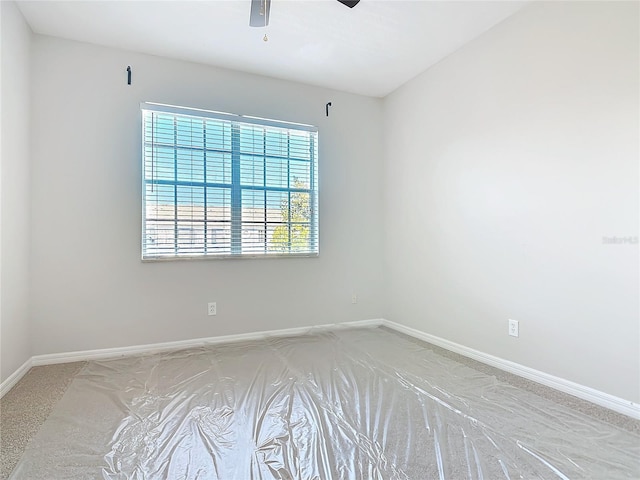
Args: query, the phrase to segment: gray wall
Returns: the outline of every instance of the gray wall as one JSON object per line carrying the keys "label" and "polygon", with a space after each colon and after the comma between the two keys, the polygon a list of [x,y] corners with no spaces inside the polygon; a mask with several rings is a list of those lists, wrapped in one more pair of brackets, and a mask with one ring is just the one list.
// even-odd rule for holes
{"label": "gray wall", "polygon": [[[32,288],[31,293],[34,355],[141,344],[376,318],[382,315],[382,238],[381,234],[382,186],[381,100],[194,64],[36,35],[34,41],[32,149]],[[140,262],[141,199],[141,120],[139,103],[149,101],[266,117],[311,124],[319,126],[320,252],[319,258]],[[209,318],[206,313],[208,301],[217,301],[218,316]],[[126,85],[126,65],[132,65],[133,85]],[[325,102],[333,102],[330,118],[325,117]],[[351,305],[352,291],[358,294],[358,304]]]}
{"label": "gray wall", "polygon": [[31,344],[29,336],[29,306],[28,299],[29,277],[29,208],[30,202],[29,165],[30,56],[31,32],[14,3],[10,2],[0,2],[1,32],[1,133],[0,184],[0,377],[3,381],[31,357]]}
{"label": "gray wall", "polygon": [[[635,402],[640,400],[640,360],[638,244],[604,245],[603,236],[637,236],[639,228],[639,73],[638,2],[535,2],[385,98],[386,206],[387,318],[411,327]],[[520,338],[507,336],[507,319],[520,320]]]}

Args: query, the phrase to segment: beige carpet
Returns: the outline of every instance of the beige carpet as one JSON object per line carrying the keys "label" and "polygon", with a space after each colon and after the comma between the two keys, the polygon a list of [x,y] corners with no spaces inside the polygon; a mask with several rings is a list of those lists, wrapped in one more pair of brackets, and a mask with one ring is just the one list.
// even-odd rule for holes
{"label": "beige carpet", "polygon": [[[635,420],[627,416],[546,386],[498,369],[461,355],[397,332],[393,333],[403,337],[410,341],[426,347],[442,356],[460,363],[528,392],[534,393],[539,396],[570,408],[589,417],[640,435],[640,420]],[[391,331],[384,326],[380,329]]]}
{"label": "beige carpet", "polygon": [[73,363],[34,367],[0,400],[0,479],[5,480],[9,475],[22,455],[26,447],[62,396],[70,383],[83,366],[84,362]]}
{"label": "beige carpet", "polygon": [[[280,409],[295,396],[300,412],[313,404],[321,406],[315,413],[332,412],[320,425],[337,430],[327,444],[340,437],[343,442],[329,453],[307,455],[310,461],[326,456],[315,468],[330,466],[358,456],[366,462],[383,455],[396,461],[373,466],[382,478],[403,478],[411,469],[425,473],[439,460],[444,471],[481,479],[469,467],[485,469],[484,479],[492,472],[490,462],[502,459],[514,475],[539,473],[537,455],[545,455],[570,469],[574,461],[601,473],[621,460],[628,465],[617,473],[640,472],[639,444],[640,422],[581,400],[386,329],[373,329],[248,343],[101,362],[80,363],[33,368],[0,402],[2,462],[2,479],[6,478],[55,406],[57,412],[27,451],[17,478],[57,478],[56,471],[33,467],[48,463],[48,459],[77,454],[81,467],[96,473],[101,468],[125,475],[127,463],[144,451],[139,449],[133,457],[121,449],[155,422],[158,414],[164,416],[163,401],[170,399],[171,421],[182,426],[164,439],[180,451],[191,432],[185,425],[198,428],[222,424],[210,422],[212,413],[219,420],[235,415],[236,421],[254,418],[278,420],[266,429],[273,433],[288,423],[291,428],[284,438],[281,432],[257,450],[272,456],[269,464],[290,471],[282,460],[300,457],[292,452],[314,436],[308,432],[295,436],[303,417],[293,420],[291,413]],[[422,442],[425,458],[435,439],[412,428],[426,418],[435,432],[447,435],[433,461],[415,456],[416,441]],[[197,450],[189,443],[190,453],[205,453],[213,445],[218,452],[232,452],[235,444],[223,438],[229,433],[224,429],[207,432],[208,448]],[[53,438],[74,436],[84,438],[59,447]],[[203,415],[203,408],[217,404],[224,396],[229,404]],[[63,478],[95,478],[68,474],[69,465],[61,465]],[[274,388],[274,380],[280,386],[267,403],[262,394]],[[262,385],[261,396],[249,395],[257,383]],[[355,443],[366,449],[347,454]],[[334,388],[341,382],[360,388]],[[146,459],[149,465],[158,460],[154,453]],[[60,398],[75,377],[63,403]],[[464,454],[471,452],[481,456],[471,460]],[[404,449],[409,455],[399,462]],[[244,361],[249,368],[237,370]],[[229,459],[220,453],[221,464]],[[212,385],[226,386],[218,392]],[[255,424],[248,438],[256,435]],[[91,443],[100,434],[105,439]],[[471,448],[463,446],[470,438]],[[174,453],[169,460],[181,457]],[[351,409],[360,402],[362,408]],[[616,475],[606,478],[628,478]]]}

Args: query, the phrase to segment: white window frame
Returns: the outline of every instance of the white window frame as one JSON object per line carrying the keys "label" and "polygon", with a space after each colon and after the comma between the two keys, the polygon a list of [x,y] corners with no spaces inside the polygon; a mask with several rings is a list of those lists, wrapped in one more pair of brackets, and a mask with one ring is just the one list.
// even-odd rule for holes
{"label": "white window frame", "polygon": [[[141,104],[142,122],[142,228],[141,253],[143,261],[215,258],[246,258],[307,257],[319,255],[318,178],[318,129],[310,125],[183,107],[146,102]],[[231,158],[231,180],[226,182],[209,182],[206,172],[207,165],[207,152],[220,153],[219,149],[207,146],[206,139],[198,148],[178,141],[177,126],[173,146],[155,139],[153,133],[156,115],[173,116],[175,124],[181,119],[202,120],[205,139],[207,120],[215,120],[231,129],[231,148],[223,152]],[[188,181],[180,180],[178,172],[185,166],[175,161],[173,180],[159,179],[154,172],[158,148],[173,149],[177,160],[179,151],[189,149],[202,151],[202,159],[192,160],[194,166],[205,168],[202,179]],[[263,129],[266,140],[267,134],[286,136],[287,141],[286,154],[272,154],[265,148],[263,153],[247,153],[242,150],[240,134],[242,128]],[[179,199],[179,187],[203,189],[204,205],[191,204],[192,211],[199,207],[203,218],[191,219],[191,225],[202,225],[202,232],[190,231],[179,212],[179,206],[186,207]],[[209,188],[229,190],[231,200],[228,220],[208,220],[207,193]],[[243,194],[251,191],[259,196],[264,194],[264,210],[264,220],[244,220],[245,211],[242,205]],[[244,162],[264,167],[263,185],[243,184],[241,176],[241,153]],[[269,185],[267,171],[270,161],[286,162],[286,187]],[[173,186],[176,193],[172,200],[162,205],[165,217],[173,206],[173,216],[158,220],[158,193],[154,197],[153,190],[161,185],[167,189]],[[307,184],[293,184],[293,165],[308,162]],[[267,200],[269,194],[283,197],[281,221],[274,221],[274,209]],[[303,199],[303,219],[292,220],[292,207],[296,198]],[[169,240],[159,246],[158,233],[160,223],[169,235]],[[219,249],[212,244],[225,236],[220,234],[226,229],[230,241]],[[309,149],[300,150],[296,138],[308,139]],[[254,243],[246,243],[243,236],[251,237]],[[304,233],[296,242],[295,231]],[[294,155],[302,151],[306,157],[302,159]],[[277,242],[272,238],[279,227]],[[184,238],[191,239],[186,244]]]}

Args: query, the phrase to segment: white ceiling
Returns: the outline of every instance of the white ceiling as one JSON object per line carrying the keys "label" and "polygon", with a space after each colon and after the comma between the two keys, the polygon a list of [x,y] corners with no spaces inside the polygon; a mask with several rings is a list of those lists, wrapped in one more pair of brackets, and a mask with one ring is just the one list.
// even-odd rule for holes
{"label": "white ceiling", "polygon": [[[250,0],[183,1],[22,1],[17,4],[33,31],[37,33],[151,54],[208,64],[371,96],[384,96],[521,8],[526,1],[477,1],[363,0],[352,10],[335,0],[272,0],[269,26],[264,28],[249,27]],[[262,41],[266,32],[269,41]]]}

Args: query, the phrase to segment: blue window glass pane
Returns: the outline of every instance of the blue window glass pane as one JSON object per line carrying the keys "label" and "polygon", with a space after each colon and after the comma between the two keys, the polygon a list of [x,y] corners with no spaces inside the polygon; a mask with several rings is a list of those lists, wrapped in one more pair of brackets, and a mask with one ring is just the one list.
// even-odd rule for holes
{"label": "blue window glass pane", "polygon": [[214,255],[227,255],[231,254],[231,228],[230,223],[210,223],[207,227],[207,251]]}
{"label": "blue window glass pane", "polygon": [[228,153],[212,152],[208,151],[206,158],[206,183],[216,183],[231,184],[232,180],[232,155]]}
{"label": "blue window glass pane", "polygon": [[285,191],[267,191],[266,210],[267,208],[267,220],[271,222],[275,222],[288,221],[289,209],[289,193]]}
{"label": "blue window glass pane", "polygon": [[252,186],[264,186],[264,161],[262,157],[257,157],[245,155],[240,155],[240,181],[241,185]]}
{"label": "blue window glass pane", "polygon": [[287,188],[289,180],[288,163],[288,159],[270,158],[266,162],[266,185],[273,187],[280,187]]}
{"label": "blue window glass pane", "polygon": [[145,187],[145,215],[147,219],[173,219],[175,215],[175,187],[172,185],[167,185],[147,184]]}
{"label": "blue window glass pane", "polygon": [[311,179],[310,172],[310,162],[303,161],[291,160],[289,169],[290,181],[290,188],[310,188],[310,183]]}
{"label": "blue window glass pane", "polygon": [[206,132],[206,149],[231,151],[232,147],[231,123],[213,120],[205,120]]}
{"label": "blue window glass pane", "polygon": [[290,136],[289,140],[290,144],[290,157],[293,158],[305,160],[310,160],[311,156],[310,150],[311,148],[310,136],[308,132],[290,132]]}
{"label": "blue window glass pane", "polygon": [[258,190],[242,190],[242,221],[245,222],[265,221],[265,192]]}
{"label": "blue window glass pane", "polygon": [[145,236],[146,254],[150,256],[162,256],[173,255],[175,252],[175,225],[174,221],[146,221]]}
{"label": "blue window glass pane", "polygon": [[308,223],[311,219],[310,196],[308,193],[298,192],[292,192],[290,195],[290,220],[293,222],[301,222]]}
{"label": "blue window glass pane", "polygon": [[197,182],[204,182],[204,150],[197,150],[178,148],[175,153],[176,153],[177,181]]}
{"label": "blue window glass pane", "polygon": [[149,172],[151,180],[175,180],[175,150],[171,147],[157,146],[152,149],[151,156],[147,161],[147,167],[145,170]]}
{"label": "blue window glass pane", "polygon": [[178,255],[190,255],[201,253],[204,251],[205,245],[205,226],[204,222],[178,221],[176,226],[177,234],[177,239],[176,246]]}
{"label": "blue window glass pane", "polygon": [[205,198],[204,187],[185,186],[179,185],[176,187],[177,191],[177,199],[176,214],[178,219],[195,219],[204,220],[204,212],[205,206],[204,202]]}
{"label": "blue window glass pane", "polygon": [[240,126],[240,132],[239,139],[240,151],[244,153],[264,154],[264,128],[255,126]]}
{"label": "blue window glass pane", "polygon": [[208,221],[231,221],[231,189],[225,188],[206,188],[207,202],[207,217]]}
{"label": "blue window glass pane", "polygon": [[267,241],[266,232],[266,228],[264,223],[248,222],[243,222],[242,227],[242,249],[244,253],[264,253],[267,248],[266,239]]}
{"label": "blue window glass pane", "polygon": [[166,114],[154,114],[154,122],[151,136],[152,136],[154,143],[159,144],[166,144],[173,145],[175,137],[174,132],[174,116]]}
{"label": "blue window glass pane", "polygon": [[267,245],[268,253],[275,254],[285,254],[290,252],[290,243],[289,226],[285,223],[273,223],[268,225],[267,230]]}
{"label": "blue window glass pane", "polygon": [[187,146],[202,149],[204,146],[203,121],[202,119],[197,119],[186,117],[176,117],[176,145],[181,146]]}
{"label": "blue window glass pane", "polygon": [[286,130],[276,130],[274,131],[267,131],[265,139],[265,151],[266,155],[272,156],[276,156],[285,157],[288,155],[288,136]]}

